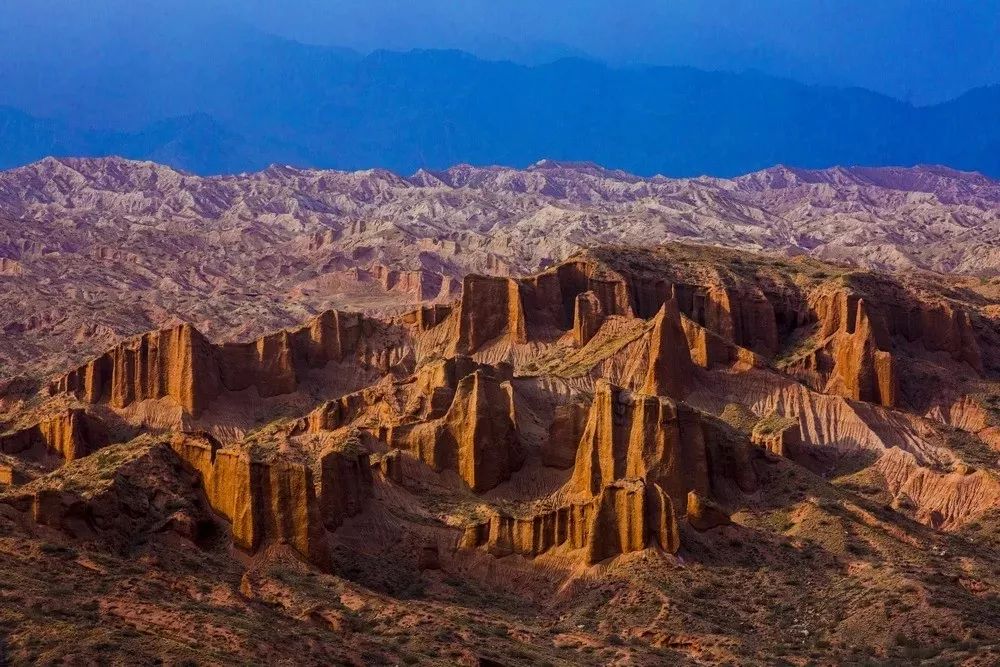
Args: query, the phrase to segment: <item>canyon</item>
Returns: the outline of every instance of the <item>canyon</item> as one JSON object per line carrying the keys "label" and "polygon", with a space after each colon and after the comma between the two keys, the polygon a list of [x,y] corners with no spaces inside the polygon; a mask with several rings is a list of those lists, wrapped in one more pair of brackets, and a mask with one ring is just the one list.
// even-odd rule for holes
{"label": "canyon", "polygon": [[[998,659],[1000,484],[1000,290],[994,263],[996,184],[981,177],[934,169],[811,172],[777,169],[731,181],[638,179],[588,166],[544,163],[526,171],[466,168],[411,177],[274,170],[254,175],[203,180],[144,163],[50,160],[0,175],[0,208],[30,234],[6,239],[8,299],[0,430],[0,647],[17,662],[37,662],[64,655],[219,664],[295,661],[307,664],[772,664],[779,655],[791,664],[938,661],[950,664],[990,664]],[[677,241],[680,200],[700,233],[736,249]],[[48,313],[23,314],[42,298],[54,300]],[[956,241],[941,226],[960,225],[968,236]],[[919,238],[892,227],[904,219]]]}

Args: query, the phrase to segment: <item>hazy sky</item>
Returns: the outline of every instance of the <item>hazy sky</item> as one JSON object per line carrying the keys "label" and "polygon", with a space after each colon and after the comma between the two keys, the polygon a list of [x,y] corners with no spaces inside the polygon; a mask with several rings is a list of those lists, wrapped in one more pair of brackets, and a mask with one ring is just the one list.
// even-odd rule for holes
{"label": "hazy sky", "polygon": [[[359,49],[460,48],[491,57],[511,57],[534,60],[569,54],[586,55],[616,63],[678,64],[710,69],[744,70],[752,68],[813,83],[863,86],[922,103],[952,97],[971,87],[1000,82],[1000,0],[362,0],[156,0],[5,0],[0,7],[0,37],[40,46],[54,39],[86,42],[127,36],[138,40],[153,27],[194,21],[220,11],[267,31],[301,41]],[[150,49],[170,48],[150,37]]]}

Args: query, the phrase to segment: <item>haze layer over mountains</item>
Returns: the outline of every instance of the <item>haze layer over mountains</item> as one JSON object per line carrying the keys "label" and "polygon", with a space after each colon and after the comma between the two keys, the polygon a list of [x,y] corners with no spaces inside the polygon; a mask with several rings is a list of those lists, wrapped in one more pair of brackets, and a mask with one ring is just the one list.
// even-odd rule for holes
{"label": "haze layer over mountains", "polygon": [[233,24],[202,19],[183,29],[171,24],[149,31],[128,31],[103,41],[26,44],[14,34],[0,50],[0,167],[18,166],[46,156],[123,156],[160,162],[201,174],[234,173],[261,169],[272,163],[343,169],[381,167],[408,174],[422,168],[443,169],[460,162],[525,167],[540,159],[587,160],[639,174],[732,176],[780,164],[821,168],[836,165],[911,165],[930,162],[1000,176],[1000,88],[977,88],[950,101],[923,107],[858,88],[815,87],[757,73],[708,72],[684,67],[612,66],[576,57],[527,65],[484,60],[458,51],[376,51],[364,56],[346,49],[306,45]]}

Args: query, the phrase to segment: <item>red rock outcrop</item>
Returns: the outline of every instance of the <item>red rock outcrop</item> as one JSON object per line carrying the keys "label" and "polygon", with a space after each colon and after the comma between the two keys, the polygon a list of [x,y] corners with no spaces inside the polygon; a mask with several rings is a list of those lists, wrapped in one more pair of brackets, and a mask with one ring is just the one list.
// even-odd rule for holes
{"label": "red rock outcrop", "polygon": [[563,469],[572,468],[576,459],[578,446],[587,422],[588,410],[586,405],[576,402],[556,406],[553,419],[548,431],[548,436],[542,444],[541,449],[541,457],[543,465]]}
{"label": "red rock outcrop", "polygon": [[74,393],[79,399],[92,403],[106,400],[115,408],[123,408],[137,401],[171,397],[191,414],[198,414],[222,390],[217,362],[212,345],[190,324],[183,324],[172,328],[148,333],[119,345],[56,381],[51,389],[52,393]]}
{"label": "red rock outcrop", "polygon": [[35,523],[60,530],[74,538],[88,541],[97,540],[121,549],[132,546],[140,534],[166,525],[168,511],[182,512],[194,523],[207,520],[196,498],[191,496],[193,480],[165,443],[141,439],[136,442],[108,446],[92,455],[69,462],[63,467],[0,497],[0,501],[28,515]]}
{"label": "red rock outcrop", "polygon": [[691,490],[687,496],[686,511],[686,516],[690,525],[700,532],[731,524],[732,522],[729,516],[724,510],[711,500]]}
{"label": "red rock outcrop", "polygon": [[389,432],[390,445],[411,450],[435,470],[455,470],[474,491],[484,491],[492,488],[508,478],[513,471],[519,468],[523,460],[516,429],[512,391],[509,382],[503,382],[491,372],[480,368],[462,378],[458,383],[453,400],[446,414],[439,419],[396,427]]}
{"label": "red rock outcrop", "polygon": [[[556,267],[520,281],[523,307],[529,334],[533,331],[549,332],[573,330],[578,345],[582,345],[581,340],[587,338],[586,330],[595,331],[604,317],[614,315],[629,316],[633,314],[628,284],[622,277],[593,262],[582,260],[567,260]],[[584,332],[577,332],[579,319]],[[577,313],[578,307],[584,309],[579,318]],[[584,303],[577,304],[582,295]]]}
{"label": "red rock outcrop", "polygon": [[211,507],[231,523],[234,544],[252,553],[266,543],[274,541],[287,542],[306,559],[322,568],[329,568],[329,550],[325,528],[336,528],[347,517],[359,512],[372,487],[367,453],[329,452],[319,460],[320,490],[318,501],[311,469],[307,465],[281,460],[267,462],[254,460],[248,452],[219,449],[216,444],[203,438],[179,436],[170,443],[174,451],[201,476],[201,480]]}
{"label": "red rock outcrop", "polygon": [[527,341],[525,321],[518,281],[507,278],[467,275],[463,281],[462,298],[458,310],[458,335],[456,343],[457,352],[472,353],[484,344],[501,336],[505,337],[512,343],[523,343]]}
{"label": "red rock outcrop", "polygon": [[707,493],[709,483],[707,454],[703,430],[697,413],[665,397],[636,394],[601,380],[597,384],[585,429],[578,448],[572,477],[568,485],[570,491],[577,494],[596,495],[603,488],[618,479],[639,478],[659,484],[675,503],[683,502],[689,489]]}
{"label": "red rock outcrop", "polygon": [[772,414],[754,426],[751,435],[751,442],[777,455],[788,458],[792,458],[798,454],[802,446],[801,428],[797,420],[783,417]]}
{"label": "red rock outcrop", "polygon": [[377,468],[385,480],[398,484],[402,484],[404,480],[401,450],[394,449],[381,456],[372,465]]}
{"label": "red rock outcrop", "polygon": [[914,303],[892,304],[887,307],[886,321],[889,333],[894,336],[900,336],[911,342],[919,342],[926,350],[946,352],[956,361],[964,362],[981,375],[985,372],[982,352],[969,313],[948,303],[928,304],[921,301]]}
{"label": "red rock outcrop", "polygon": [[682,326],[687,339],[692,363],[700,367],[709,369],[717,365],[729,365],[739,364],[746,368],[766,366],[766,362],[752,351],[725,340],[717,334],[687,318],[682,318]]}
{"label": "red rock outcrop", "polygon": [[46,452],[57,454],[68,462],[88,455],[109,443],[108,433],[102,422],[81,409],[70,409],[63,413],[43,420],[28,428],[0,435],[0,452],[8,454],[38,456]]}
{"label": "red rock outcrop", "polygon": [[687,395],[693,370],[688,341],[681,324],[676,299],[671,299],[660,308],[653,322],[653,328],[650,335],[649,358],[643,392],[648,394],[669,396],[676,399],[682,399]]}
{"label": "red rock outcrop", "polygon": [[[114,347],[103,355],[58,379],[49,386],[50,394],[70,393],[91,404],[106,400],[115,408],[124,408],[134,403],[149,399],[172,398],[188,413],[196,417],[224,390],[239,391],[255,386],[262,397],[294,392],[304,371],[344,359],[348,354],[359,350],[366,321],[360,314],[326,311],[301,328],[276,332],[249,343],[210,344],[190,323],[148,333]],[[393,349],[370,350],[370,359],[386,369],[393,361]]]}
{"label": "red rock outcrop", "polygon": [[574,307],[573,326],[573,338],[576,345],[582,347],[594,336],[604,320],[604,314],[602,304],[594,292],[588,291],[576,296]]}
{"label": "red rock outcrop", "polygon": [[289,430],[290,435],[298,435],[304,433],[316,433],[335,430],[348,424],[381,399],[381,393],[371,388],[366,388],[360,391],[345,395],[322,404],[304,417],[296,421]]}
{"label": "red rock outcrop", "polygon": [[320,457],[320,471],[319,502],[325,526],[330,530],[337,529],[346,518],[354,516],[361,512],[372,493],[373,482],[368,454],[355,443],[349,442],[346,448],[329,451]]}
{"label": "red rock outcrop", "polygon": [[513,376],[513,369],[509,364],[501,363],[495,366],[478,363],[468,356],[458,355],[425,364],[418,369],[409,388],[409,396],[406,407],[406,414],[420,419],[431,419],[443,417],[452,404],[460,381],[473,372],[480,370],[501,382],[510,381]]}
{"label": "red rock outcrop", "polygon": [[637,479],[617,481],[604,487],[592,500],[568,504],[553,510],[543,511],[527,518],[517,518],[495,513],[488,522],[467,527],[460,542],[462,548],[484,547],[496,557],[514,554],[530,557],[539,556],[554,548],[563,547],[570,550],[582,549],[584,562],[591,564],[625,553],[641,550],[654,545],[669,553],[675,553],[680,546],[673,506],[668,495],[658,485],[648,485]]}
{"label": "red rock outcrop", "polygon": [[425,331],[445,321],[452,311],[452,306],[445,304],[432,304],[421,306],[415,310],[404,314],[401,319],[404,324],[415,326],[420,331]]}
{"label": "red rock outcrop", "polygon": [[441,292],[442,284],[442,275],[424,270],[404,270],[394,269],[381,264],[372,265],[372,274],[385,291],[393,291],[407,294],[420,301],[433,299]]}
{"label": "red rock outcrop", "polygon": [[706,285],[677,285],[676,292],[682,309],[688,317],[730,342],[766,355],[773,355],[780,346],[774,307],[763,292],[754,285],[741,285],[738,289],[717,283],[711,283]]}
{"label": "red rock outcrop", "polygon": [[958,463],[946,471],[932,469],[920,465],[912,454],[898,449],[893,449],[886,452],[869,471],[869,479],[878,480],[892,498],[894,508],[909,513],[917,520],[938,529],[955,529],[1000,506],[1000,481],[995,474],[983,469],[975,469],[963,463]]}
{"label": "red rock outcrop", "polygon": [[818,347],[788,367],[796,375],[819,389],[857,400],[876,403],[886,407],[894,407],[898,399],[898,385],[890,338],[885,321],[881,314],[867,307],[865,300],[854,294],[843,290],[822,292],[814,302],[814,308],[819,320]]}

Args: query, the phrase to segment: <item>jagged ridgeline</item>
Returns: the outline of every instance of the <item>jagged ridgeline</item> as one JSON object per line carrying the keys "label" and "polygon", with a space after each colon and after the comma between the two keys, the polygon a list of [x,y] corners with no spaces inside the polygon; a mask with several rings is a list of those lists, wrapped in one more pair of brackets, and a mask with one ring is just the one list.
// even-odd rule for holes
{"label": "jagged ridgeline", "polygon": [[[923,523],[946,530],[960,527],[1000,505],[998,477],[948,445],[955,429],[985,444],[1000,445],[990,394],[1000,374],[1000,332],[995,305],[969,282],[943,289],[934,275],[903,278],[852,270],[802,258],[792,260],[673,244],[655,249],[598,247],[528,278],[467,275],[455,303],[427,305],[393,319],[329,310],[296,328],[242,343],[213,343],[190,324],[137,336],[51,381],[0,437],[5,503],[37,522],[85,539],[125,544],[157,522],[195,540],[206,525],[223,525],[237,554],[254,555],[283,544],[315,567],[336,572],[339,553],[405,543],[400,556],[430,568],[461,561],[474,568],[494,559],[575,570],[641,551],[671,559],[693,536],[729,530],[734,517],[769,502],[775,465],[803,467],[821,475],[848,465],[872,479],[898,510]],[[186,479],[198,490],[181,513],[151,512],[149,521],[126,523],[108,518],[138,496],[191,495]],[[144,491],[133,469],[144,461],[173,471]],[[84,478],[94,466],[107,466],[99,492],[66,481]]]}

